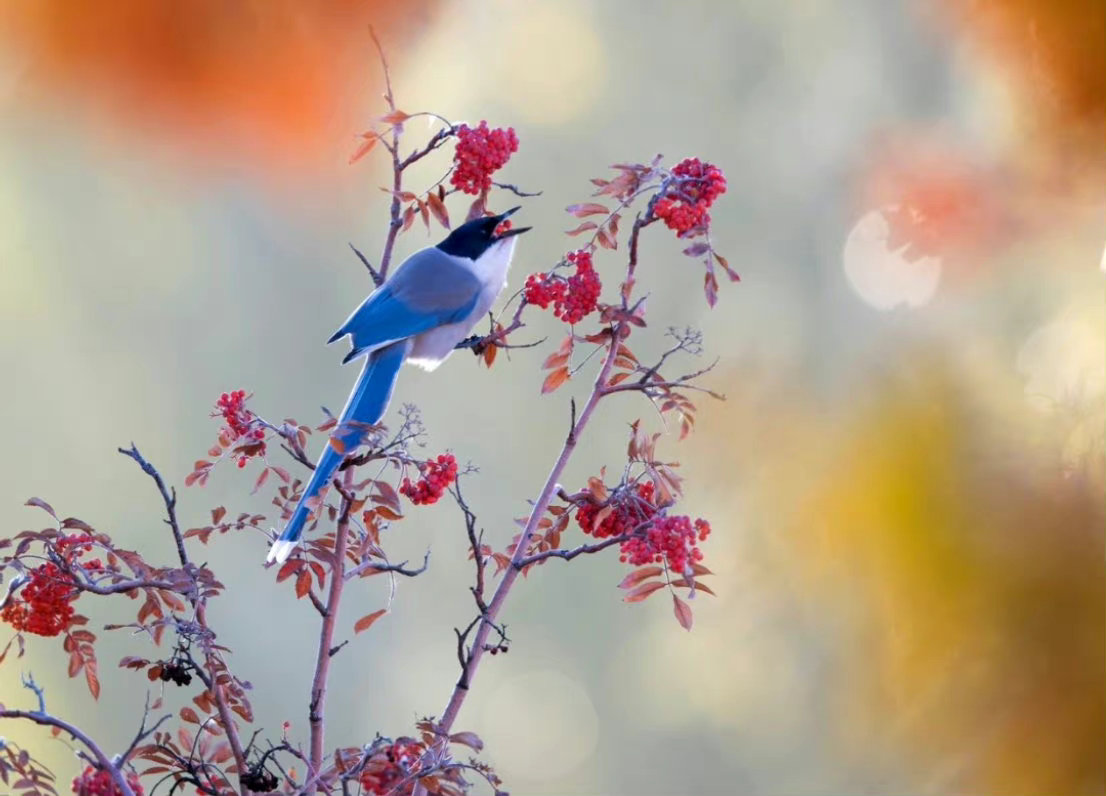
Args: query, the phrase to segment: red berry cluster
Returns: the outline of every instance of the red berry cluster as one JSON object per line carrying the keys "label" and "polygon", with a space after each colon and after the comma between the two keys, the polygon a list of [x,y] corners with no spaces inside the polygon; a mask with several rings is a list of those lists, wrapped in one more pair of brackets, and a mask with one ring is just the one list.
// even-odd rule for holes
{"label": "red berry cluster", "polygon": [[512,223],[510,219],[506,219],[499,224],[498,224],[493,234],[496,237],[500,237],[512,228]]}
{"label": "red berry cluster", "polygon": [[227,393],[222,393],[215,407],[226,423],[226,433],[232,442],[244,438],[243,442],[253,443],[249,452],[238,452],[235,456],[239,468],[244,468],[251,456],[265,456],[266,446],[264,442],[265,432],[263,428],[251,428],[257,415],[244,407],[247,395],[243,389]]}
{"label": "red berry cluster", "polygon": [[518,148],[518,138],[513,128],[489,129],[486,121],[482,121],[474,128],[462,124],[457,131],[458,142],[456,146],[451,184],[465,193],[476,195],[488,191],[492,183],[491,175],[505,165],[511,156]]}
{"label": "red berry cluster", "polygon": [[537,273],[529,276],[524,287],[526,301],[543,309],[554,303],[554,315],[567,323],[575,324],[596,310],[602,289],[601,280],[593,265],[591,252],[583,249],[566,254],[565,259],[576,266],[576,272],[567,278],[551,274]]}
{"label": "red berry cluster", "polygon": [[682,161],[672,169],[673,176],[680,178],[666,190],[666,194],[654,204],[654,214],[681,237],[688,236],[704,229],[710,222],[709,208],[717,198],[726,191],[727,183],[723,172],[715,166],[701,161],[697,158],[689,158]]}
{"label": "red berry cluster", "polygon": [[425,745],[410,738],[400,738],[370,759],[366,764],[360,776],[360,783],[365,792],[378,795],[407,796],[414,791],[414,778],[396,790],[396,786],[418,769],[420,759],[425,751]]}
{"label": "red berry cluster", "polygon": [[[106,770],[87,766],[84,771],[72,781],[72,790],[75,796],[121,796],[122,791],[116,784],[110,773]],[[125,775],[126,781],[136,796],[143,796],[144,790],[137,775],[132,771],[126,771]]]}
{"label": "red berry cluster", "polygon": [[[53,562],[47,562],[32,570],[28,581],[17,594],[12,596],[0,614],[0,620],[8,623],[17,631],[46,636],[56,636],[68,629],[74,613],[72,603],[79,595],[71,575]],[[59,537],[54,544],[57,554],[73,564],[83,552],[93,549],[93,536],[86,534]],[[79,563],[86,570],[102,570],[103,565],[99,558]]]}
{"label": "red berry cluster", "polygon": [[697,545],[708,537],[711,529],[707,521],[698,518],[694,523],[686,516],[666,516],[655,521],[645,534],[622,543],[620,560],[635,566],[666,561],[669,569],[675,573],[690,574],[690,564],[702,560],[702,554]]}
{"label": "red berry cluster", "polygon": [[655,516],[656,510],[653,504],[654,484],[649,481],[636,485],[636,498],[631,497],[616,504],[613,510],[597,525],[595,521],[601,509],[594,504],[585,503],[577,508],[576,519],[584,533],[591,535],[598,539],[606,538],[632,532],[639,524]]}
{"label": "red berry cluster", "polygon": [[0,614],[0,618],[19,632],[26,632],[44,636],[57,636],[67,629],[74,613],[72,603],[77,595],[71,577],[53,563],[45,563],[31,571],[29,581],[20,591],[18,600],[13,596]]}
{"label": "red berry cluster", "polygon": [[454,455],[446,453],[418,465],[421,476],[414,484],[409,478],[404,478],[399,491],[417,505],[434,504],[457,478],[458,468]]}

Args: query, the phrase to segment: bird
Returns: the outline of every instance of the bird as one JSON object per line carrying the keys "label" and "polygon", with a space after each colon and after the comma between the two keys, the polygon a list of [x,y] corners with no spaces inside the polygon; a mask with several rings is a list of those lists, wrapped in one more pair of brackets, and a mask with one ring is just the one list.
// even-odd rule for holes
{"label": "bird", "polygon": [[332,438],[317,461],[314,473],[278,539],[272,544],[266,562],[284,563],[298,545],[308,518],[322,503],[322,497],[346,454],[362,443],[369,429],[379,423],[388,406],[401,365],[407,362],[430,371],[438,367],[469,333],[478,320],[488,312],[505,286],[518,235],[532,228],[522,227],[498,231],[501,224],[521,208],[515,207],[501,214],[473,219],[453,230],[442,242],[411,254],[347,319],[328,341],[328,345],[348,336],[352,345],[342,364],[364,356],[364,366],[340,415]]}

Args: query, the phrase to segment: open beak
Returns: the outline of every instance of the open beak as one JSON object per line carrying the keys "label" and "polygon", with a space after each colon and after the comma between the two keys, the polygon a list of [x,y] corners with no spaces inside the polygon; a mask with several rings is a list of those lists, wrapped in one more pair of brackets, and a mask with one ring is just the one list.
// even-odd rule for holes
{"label": "open beak", "polygon": [[[514,228],[507,230],[501,234],[495,236],[495,241],[501,241],[513,236],[529,231],[533,227],[523,227],[519,228]],[[501,223],[519,210],[522,206],[517,206],[497,216],[497,221]]]}

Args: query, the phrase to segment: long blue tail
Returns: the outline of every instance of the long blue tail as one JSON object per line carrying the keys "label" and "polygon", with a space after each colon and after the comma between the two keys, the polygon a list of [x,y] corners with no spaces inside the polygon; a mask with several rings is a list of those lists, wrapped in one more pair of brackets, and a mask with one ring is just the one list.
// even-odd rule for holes
{"label": "long blue tail", "polygon": [[[367,427],[379,423],[389,403],[398,373],[409,349],[409,340],[402,340],[379,349],[367,356],[362,372],[343,410],[333,434],[342,444],[345,452],[352,452],[365,438]],[[311,500],[320,495],[331,480],[345,456],[328,443],[318,461],[314,472],[282,534],[270,550],[267,560],[281,562],[288,558],[302,535],[307,520],[321,503]]]}

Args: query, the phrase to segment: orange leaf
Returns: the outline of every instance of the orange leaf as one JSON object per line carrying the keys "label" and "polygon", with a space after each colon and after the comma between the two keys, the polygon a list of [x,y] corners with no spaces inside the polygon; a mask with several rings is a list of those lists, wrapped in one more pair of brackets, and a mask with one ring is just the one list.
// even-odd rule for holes
{"label": "orange leaf", "polygon": [[571,230],[566,231],[566,234],[570,236],[575,236],[591,230],[595,229],[599,226],[594,222],[589,221],[581,224],[577,227]]}
{"label": "orange leaf", "polygon": [[295,586],[295,591],[298,599],[308,595],[311,585],[311,574],[309,570],[305,568],[298,574]]}
{"label": "orange leaf", "polygon": [[180,714],[181,719],[187,722],[198,724],[201,722],[196,712],[191,708],[186,706],[181,708]]}
{"label": "orange leaf", "polygon": [[642,581],[662,574],[663,570],[661,567],[653,566],[638,569],[631,572],[618,584],[618,588],[627,589],[633,587]]}
{"label": "orange leaf", "polygon": [[566,207],[566,211],[579,218],[585,217],[590,215],[605,214],[609,212],[608,208],[598,203],[583,203],[570,205]]}
{"label": "orange leaf", "polygon": [[212,510],[212,520],[213,524],[218,524],[226,514],[226,507],[220,506]]}
{"label": "orange leaf", "polygon": [[485,366],[490,368],[494,362],[499,348],[493,343],[486,345],[483,355],[483,359]]}
{"label": "orange leaf", "polygon": [[542,394],[546,394],[555,391],[569,379],[569,373],[568,368],[563,366],[550,372],[544,381],[541,390]]}
{"label": "orange leaf", "polygon": [[381,122],[394,125],[399,124],[407,120],[410,116],[401,110],[397,109],[379,118]]}
{"label": "orange leaf", "polygon": [[350,166],[355,163],[370,152],[376,145],[378,137],[375,133],[369,132],[363,134],[363,139],[349,159]]}
{"label": "orange leaf", "polygon": [[428,195],[427,200],[430,210],[445,229],[450,229],[450,220],[446,206],[442,199],[436,194],[432,192]]}
{"label": "orange leaf", "polygon": [[623,599],[626,602],[638,602],[645,599],[658,590],[665,586],[664,581],[651,581],[638,586],[626,595]]}
{"label": "orange leaf", "polygon": [[387,609],[383,608],[364,616],[355,623],[354,628],[354,633],[359,633],[367,629],[381,617],[387,613]]}
{"label": "orange leaf", "polygon": [[290,559],[283,564],[277,575],[277,582],[281,582],[289,577],[294,573],[302,566],[303,562],[301,559]]}
{"label": "orange leaf", "polygon": [[684,601],[673,593],[674,609],[675,616],[682,627],[689,631],[692,629],[693,621],[693,615],[690,606]]}
{"label": "orange leaf", "polygon": [[88,663],[85,668],[85,672],[86,682],[90,692],[94,699],[98,699],[101,691],[100,684],[94,664]]}

